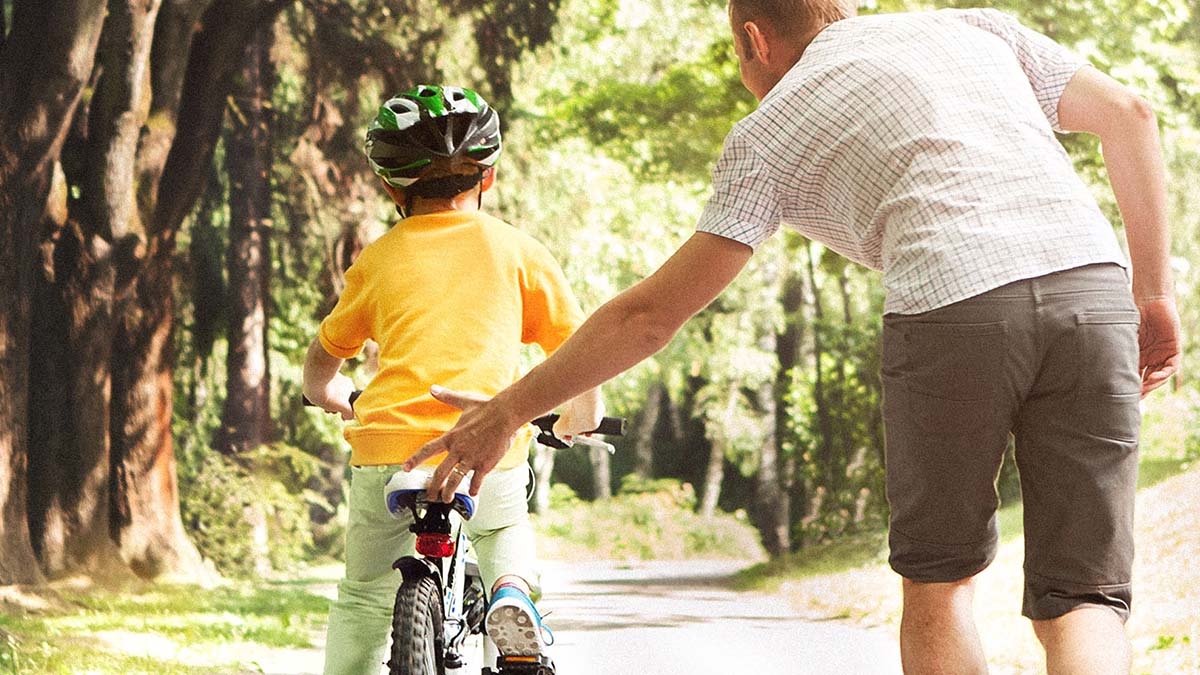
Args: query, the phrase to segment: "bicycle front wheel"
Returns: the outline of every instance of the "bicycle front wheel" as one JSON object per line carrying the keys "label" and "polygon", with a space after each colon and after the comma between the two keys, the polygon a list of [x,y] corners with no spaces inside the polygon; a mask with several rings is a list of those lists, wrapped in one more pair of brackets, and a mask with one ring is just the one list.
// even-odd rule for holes
{"label": "bicycle front wheel", "polygon": [[393,616],[391,658],[388,664],[390,675],[445,675],[443,660],[445,646],[443,616],[440,595],[436,581],[429,576],[411,581],[405,581],[397,592],[396,602]]}

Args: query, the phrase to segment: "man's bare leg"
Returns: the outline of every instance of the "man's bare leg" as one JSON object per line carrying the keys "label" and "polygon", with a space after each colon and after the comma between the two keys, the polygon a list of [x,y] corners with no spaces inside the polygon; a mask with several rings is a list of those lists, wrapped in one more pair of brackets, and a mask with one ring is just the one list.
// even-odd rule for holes
{"label": "man's bare leg", "polygon": [[988,670],[973,615],[974,577],[947,583],[920,583],[903,579],[903,611],[900,640],[903,670],[908,675],[984,675]]}
{"label": "man's bare leg", "polygon": [[1084,606],[1055,619],[1032,621],[1035,633],[1046,650],[1048,675],[1129,675],[1131,668],[1131,650],[1123,621],[1116,613],[1106,608],[1094,606]]}

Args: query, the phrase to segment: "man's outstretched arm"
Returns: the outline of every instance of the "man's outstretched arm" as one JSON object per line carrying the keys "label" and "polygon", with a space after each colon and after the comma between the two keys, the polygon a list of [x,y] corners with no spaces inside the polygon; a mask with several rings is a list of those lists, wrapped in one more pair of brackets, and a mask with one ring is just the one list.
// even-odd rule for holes
{"label": "man's outstretched arm", "polygon": [[1065,88],[1059,103],[1059,122],[1063,129],[1090,132],[1100,137],[1106,168],[1124,222],[1133,271],[1133,294],[1142,316],[1139,338],[1143,396],[1166,382],[1181,367],[1181,345],[1180,326],[1170,271],[1170,230],[1167,218],[1167,200],[1165,168],[1161,152],[1156,118],[1148,104],[1119,83],[1094,68],[1086,67],[1079,70]]}
{"label": "man's outstretched arm", "polygon": [[589,389],[596,387],[662,349],[688,319],[708,305],[738,274],[752,255],[751,247],[713,234],[695,233],[658,271],[600,307],[551,357],[489,401],[481,402],[436,388],[433,396],[464,408],[464,413],[452,431],[425,446],[404,465],[410,470],[428,458],[444,452],[448,455],[435,472],[430,485],[430,496],[454,490],[444,484],[455,465],[475,472],[471,485],[472,494],[477,493],[485,475],[492,470],[506,452],[511,438],[522,424]]}

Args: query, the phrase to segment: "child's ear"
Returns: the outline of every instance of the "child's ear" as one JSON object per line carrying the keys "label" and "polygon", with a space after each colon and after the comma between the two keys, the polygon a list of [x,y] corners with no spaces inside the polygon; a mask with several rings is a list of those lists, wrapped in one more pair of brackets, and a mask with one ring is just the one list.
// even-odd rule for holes
{"label": "child's ear", "polygon": [[405,193],[403,189],[394,186],[381,178],[381,182],[385,190],[396,204],[403,205],[405,202]]}
{"label": "child's ear", "polygon": [[491,188],[495,179],[496,167],[492,166],[484,170],[481,185],[481,191],[485,192]]}

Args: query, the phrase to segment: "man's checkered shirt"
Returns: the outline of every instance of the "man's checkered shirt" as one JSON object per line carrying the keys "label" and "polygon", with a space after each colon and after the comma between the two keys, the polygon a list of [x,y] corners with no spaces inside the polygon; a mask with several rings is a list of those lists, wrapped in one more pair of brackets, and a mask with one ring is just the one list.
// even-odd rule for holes
{"label": "man's checkered shirt", "polygon": [[729,135],[713,175],[714,192],[696,228],[756,247],[783,223],[870,269],[881,270],[887,293],[886,312],[922,313],[1015,281],[1093,263],[1127,263],[1112,229],[1056,139],[1058,102],[1068,81],[1084,63],[1055,42],[996,10],[942,10],[933,12],[856,17],[830,25],[813,40],[798,63]]}

